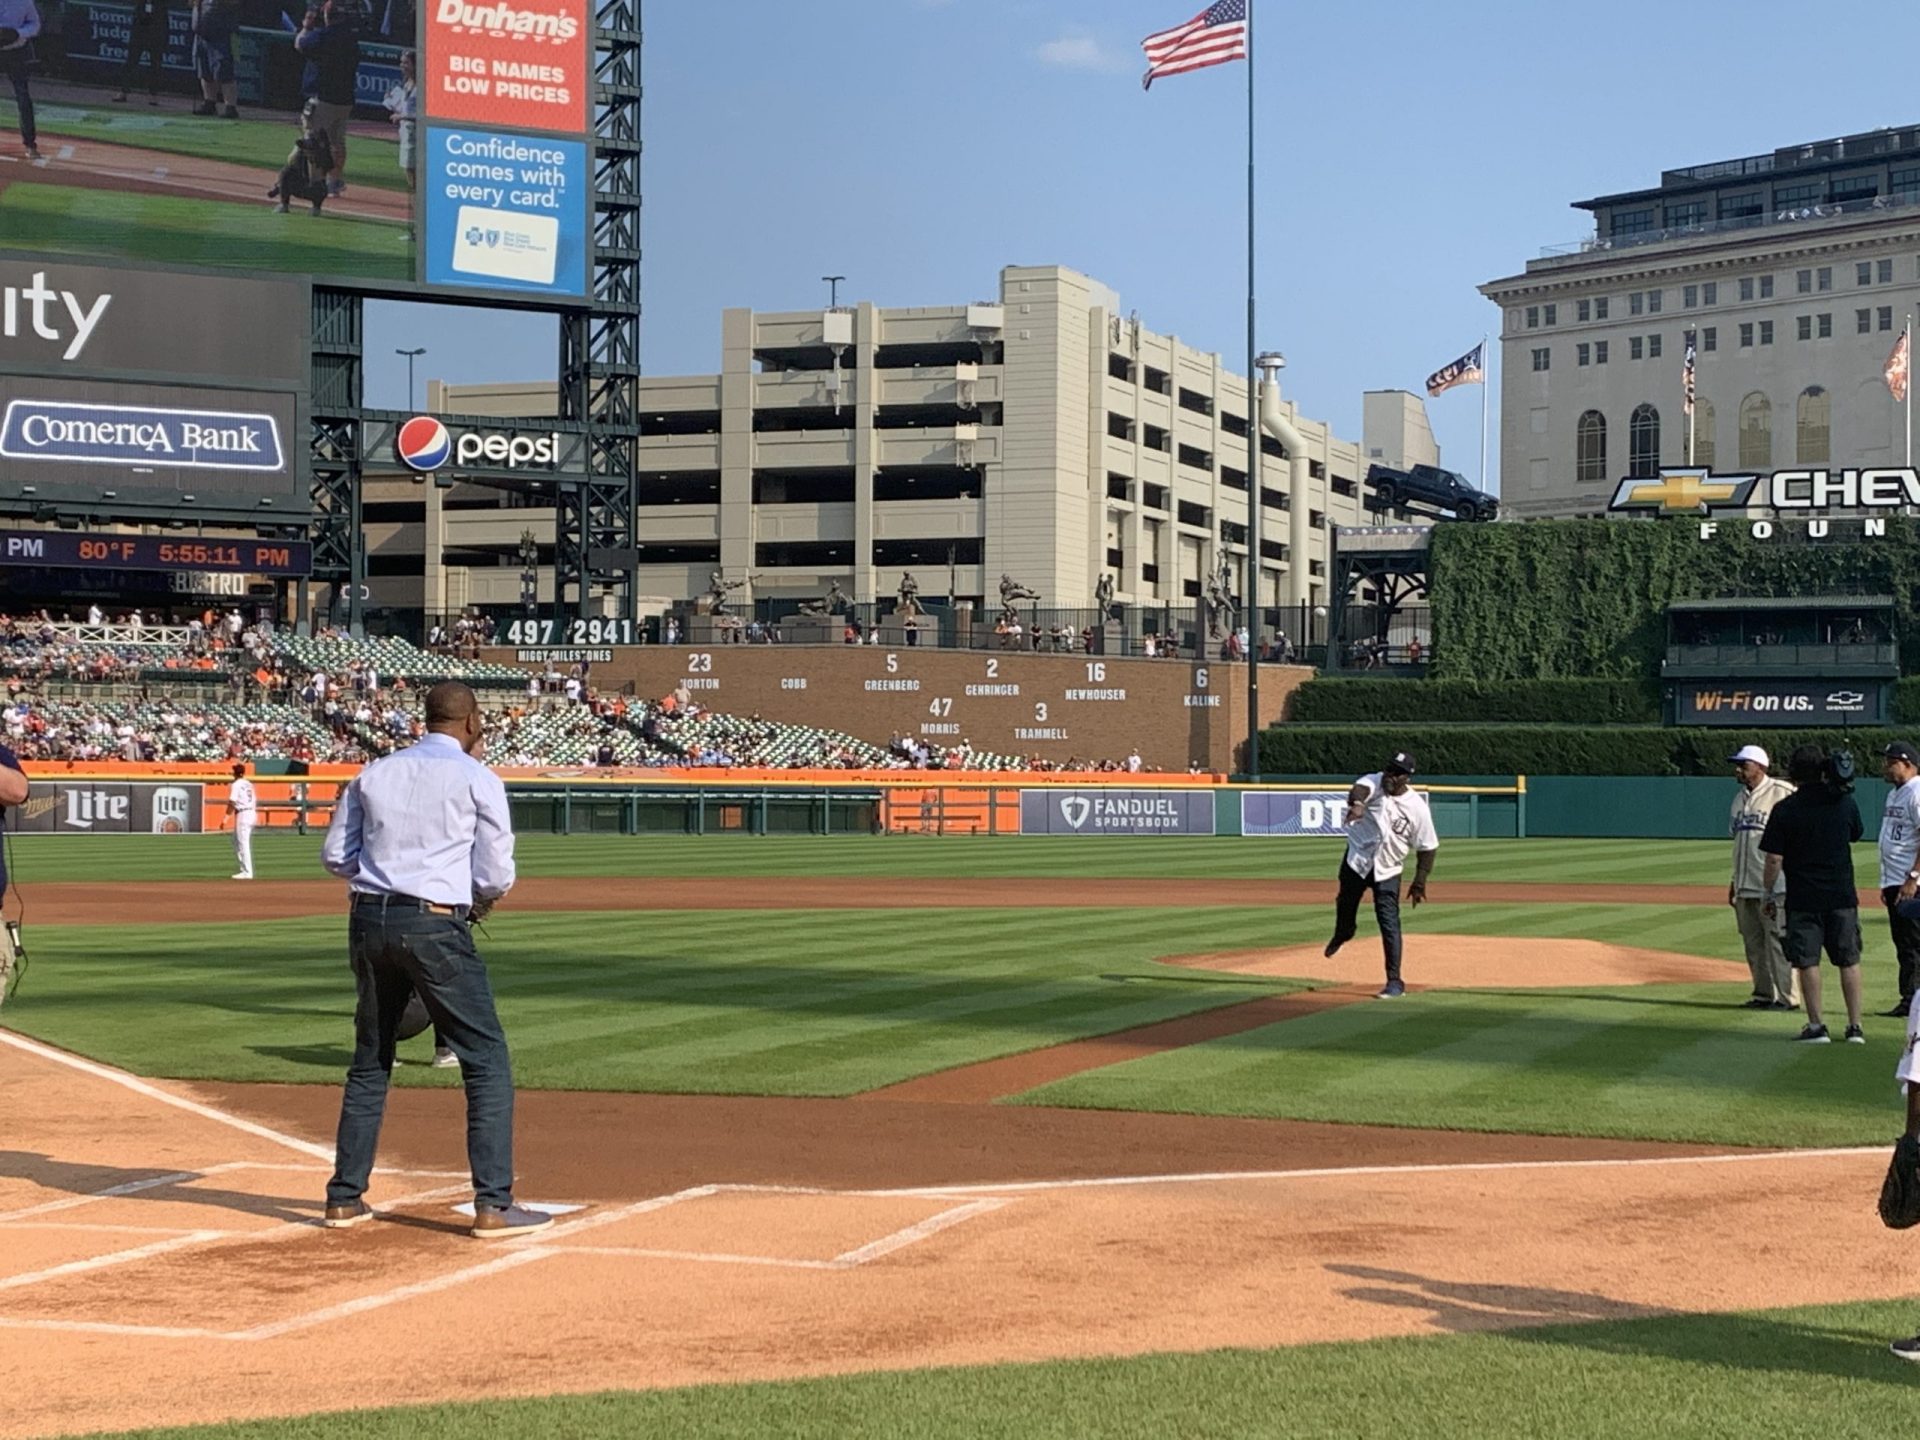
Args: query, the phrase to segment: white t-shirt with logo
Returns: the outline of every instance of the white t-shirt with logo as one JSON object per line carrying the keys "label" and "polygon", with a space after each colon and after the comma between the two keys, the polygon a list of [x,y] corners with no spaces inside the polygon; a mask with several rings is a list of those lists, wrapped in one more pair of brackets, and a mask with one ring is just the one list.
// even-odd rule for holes
{"label": "white t-shirt with logo", "polygon": [[1902,886],[1920,858],[1920,776],[1916,776],[1888,793],[1878,840],[1880,863],[1880,884],[1883,889]]}
{"label": "white t-shirt with logo", "polygon": [[1409,851],[1425,852],[1437,849],[1437,839],[1427,799],[1411,786],[1397,797],[1386,792],[1381,772],[1358,778],[1354,784],[1367,790],[1364,815],[1349,828],[1345,864],[1357,874],[1383,881],[1401,875]]}
{"label": "white t-shirt with logo", "polygon": [[233,780],[230,790],[229,801],[237,824],[253,824],[256,817],[256,800],[254,786],[250,780],[243,778]]}

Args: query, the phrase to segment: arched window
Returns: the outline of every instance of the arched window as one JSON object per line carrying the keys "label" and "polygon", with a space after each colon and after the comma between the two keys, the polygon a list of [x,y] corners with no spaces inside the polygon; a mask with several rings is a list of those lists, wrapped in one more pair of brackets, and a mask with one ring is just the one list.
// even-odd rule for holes
{"label": "arched window", "polygon": [[1739,467],[1743,470],[1764,470],[1772,465],[1771,405],[1766,396],[1759,392],[1751,392],[1742,400],[1739,412]]}
{"label": "arched window", "polygon": [[1715,415],[1712,403],[1704,399],[1696,399],[1693,420],[1693,464],[1711,470],[1715,466],[1717,450],[1715,440]]}
{"label": "arched window", "polygon": [[1576,443],[1576,480],[1582,484],[1604,484],[1610,480],[1607,458],[1607,427],[1603,413],[1591,410],[1582,414],[1577,422]]}
{"label": "arched window", "polygon": [[1796,408],[1796,459],[1801,464],[1825,464],[1830,458],[1830,396],[1824,388],[1816,385],[1805,389],[1798,398]]}
{"label": "arched window", "polygon": [[1660,466],[1660,419],[1658,411],[1652,405],[1643,403],[1633,411],[1630,420],[1629,449],[1629,476],[1635,478],[1652,478],[1658,474]]}

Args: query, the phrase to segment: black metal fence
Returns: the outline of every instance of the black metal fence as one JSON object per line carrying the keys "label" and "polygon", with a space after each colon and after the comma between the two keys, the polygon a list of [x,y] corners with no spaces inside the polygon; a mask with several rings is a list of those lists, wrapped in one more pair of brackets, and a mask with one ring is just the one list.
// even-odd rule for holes
{"label": "black metal fence", "polygon": [[[1338,636],[1330,636],[1327,606],[1311,604],[1269,607],[1261,612],[1257,638],[1247,611],[1211,623],[1204,606],[1193,604],[1114,604],[1112,632],[1103,627],[1098,609],[1023,603],[1016,606],[1017,626],[1003,624],[997,603],[981,608],[925,600],[911,628],[898,615],[894,600],[850,604],[828,617],[807,616],[798,599],[761,599],[736,610],[723,643],[796,645],[860,643],[998,652],[1093,653],[1127,657],[1237,659],[1258,644],[1262,662],[1307,664],[1335,669],[1423,669],[1434,657],[1429,608],[1352,605],[1344,614]],[[638,622],[636,639],[642,644],[688,643],[703,619],[690,604]],[[422,644],[437,624],[450,632],[461,616],[395,612],[382,618],[380,628]],[[494,644],[505,644],[510,623],[529,618],[519,606],[473,607],[463,614],[492,620]]]}

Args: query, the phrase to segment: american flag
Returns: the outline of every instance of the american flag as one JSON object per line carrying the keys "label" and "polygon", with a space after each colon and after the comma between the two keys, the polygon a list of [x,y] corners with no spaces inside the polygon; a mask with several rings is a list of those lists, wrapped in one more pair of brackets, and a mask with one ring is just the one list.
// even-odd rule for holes
{"label": "american flag", "polygon": [[1248,0],[1220,0],[1184,24],[1149,36],[1141,43],[1150,65],[1143,79],[1143,88],[1149,88],[1156,78],[1247,58]]}
{"label": "american flag", "polygon": [[1906,402],[1909,387],[1911,347],[1911,329],[1904,331],[1883,368],[1884,379],[1894,399],[1898,402]]}
{"label": "american flag", "polygon": [[1696,352],[1694,331],[1687,331],[1683,373],[1683,414],[1692,415],[1695,409],[1696,391]]}
{"label": "american flag", "polygon": [[1426,388],[1430,397],[1436,397],[1454,386],[1484,382],[1484,341],[1471,351],[1427,377]]}

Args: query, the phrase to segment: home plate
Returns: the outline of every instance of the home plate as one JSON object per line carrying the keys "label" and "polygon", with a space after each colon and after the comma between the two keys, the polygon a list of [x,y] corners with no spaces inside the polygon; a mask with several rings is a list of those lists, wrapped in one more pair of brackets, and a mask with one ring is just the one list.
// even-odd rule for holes
{"label": "home plate", "polygon": [[[515,1200],[516,1208],[545,1214],[556,1217],[578,1212],[586,1208],[585,1204],[570,1204],[520,1201]],[[466,1202],[452,1207],[454,1212],[469,1218],[474,1218],[476,1208],[474,1202]]]}

